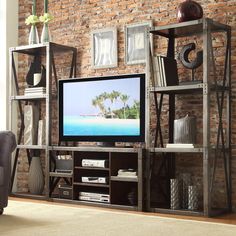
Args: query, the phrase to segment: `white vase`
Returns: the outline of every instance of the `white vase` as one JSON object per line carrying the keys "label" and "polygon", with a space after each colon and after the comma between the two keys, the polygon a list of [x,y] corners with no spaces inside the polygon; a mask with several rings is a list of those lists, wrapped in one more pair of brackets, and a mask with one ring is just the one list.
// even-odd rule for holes
{"label": "white vase", "polygon": [[49,42],[51,41],[51,37],[48,23],[44,23],[42,31],[40,40],[42,44],[43,43]]}
{"label": "white vase", "polygon": [[39,42],[39,38],[37,29],[36,25],[31,25],[30,33],[29,34],[28,43],[31,44],[38,44]]}
{"label": "white vase", "polygon": [[42,167],[40,160],[40,157],[33,156],[31,161],[29,171],[29,175],[28,184],[29,190],[31,194],[42,194],[44,187],[44,179]]}

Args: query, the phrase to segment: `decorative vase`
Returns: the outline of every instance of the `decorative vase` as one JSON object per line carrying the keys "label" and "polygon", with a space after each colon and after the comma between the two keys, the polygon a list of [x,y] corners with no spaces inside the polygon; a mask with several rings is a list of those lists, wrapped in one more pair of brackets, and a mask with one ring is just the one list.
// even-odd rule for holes
{"label": "decorative vase", "polygon": [[51,41],[51,37],[48,23],[44,23],[42,31],[41,37],[40,41],[41,39],[41,43],[51,42],[49,41]]}
{"label": "decorative vase", "polygon": [[188,209],[188,186],[190,186],[191,182],[191,177],[190,173],[182,173],[181,177],[182,179],[182,208],[184,209]]}
{"label": "decorative vase", "polygon": [[180,209],[180,184],[179,179],[170,179],[170,208],[174,210],[179,209]]}
{"label": "decorative vase", "polygon": [[188,186],[188,209],[191,210],[197,210],[198,208],[198,193],[197,186]]}
{"label": "decorative vase", "polygon": [[137,191],[133,188],[128,194],[128,200],[131,206],[132,205],[137,205],[137,199],[138,201],[137,196]]}
{"label": "decorative vase", "polygon": [[184,117],[179,119],[175,119],[174,122],[174,143],[190,143],[195,144],[196,142],[196,117],[194,116],[189,116],[188,114]]}
{"label": "decorative vase", "polygon": [[29,35],[28,43],[31,44],[38,44],[39,42],[39,38],[37,29],[36,25],[31,25],[31,27]]}
{"label": "decorative vase", "polygon": [[31,194],[42,194],[44,187],[44,179],[43,172],[40,160],[40,157],[33,156],[31,161],[29,169],[29,177],[28,184],[29,190]]}
{"label": "decorative vase", "polygon": [[177,17],[179,22],[183,22],[188,21],[195,20],[199,19],[203,17],[203,10],[201,6],[197,2],[190,0],[184,0],[179,6],[177,12]]}

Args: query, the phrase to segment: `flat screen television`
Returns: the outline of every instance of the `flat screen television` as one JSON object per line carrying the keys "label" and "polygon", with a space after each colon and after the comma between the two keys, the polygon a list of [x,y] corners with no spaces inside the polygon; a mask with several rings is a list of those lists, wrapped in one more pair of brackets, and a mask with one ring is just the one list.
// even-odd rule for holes
{"label": "flat screen television", "polygon": [[84,141],[107,142],[144,142],[145,138],[145,74],[132,74],[128,75],[121,75],[100,77],[67,79],[59,80],[59,137],[60,141]]}

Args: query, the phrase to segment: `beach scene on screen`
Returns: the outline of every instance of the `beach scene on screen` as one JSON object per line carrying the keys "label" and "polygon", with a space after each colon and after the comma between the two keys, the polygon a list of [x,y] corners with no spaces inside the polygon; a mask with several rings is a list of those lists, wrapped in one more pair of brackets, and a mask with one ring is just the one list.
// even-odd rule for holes
{"label": "beach scene on screen", "polygon": [[133,136],[140,135],[140,78],[130,78],[106,80],[98,80],[84,81],[76,83],[71,82],[63,84],[64,88],[63,101],[63,134],[70,136],[107,136],[120,135]]}

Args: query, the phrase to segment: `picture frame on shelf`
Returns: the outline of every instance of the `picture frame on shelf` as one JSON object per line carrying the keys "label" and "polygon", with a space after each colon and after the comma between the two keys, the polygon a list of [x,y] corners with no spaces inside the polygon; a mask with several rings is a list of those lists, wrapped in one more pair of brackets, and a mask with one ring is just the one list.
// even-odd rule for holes
{"label": "picture frame on shelf", "polygon": [[125,63],[129,65],[130,64],[141,64],[146,62],[146,47],[147,43],[146,42],[147,38],[145,34],[147,27],[152,27],[153,25],[152,21],[148,21],[146,22],[131,24],[129,24],[125,26]]}
{"label": "picture frame on shelf", "polygon": [[92,63],[92,68],[96,69],[103,68],[110,68],[117,67],[118,62],[117,57],[117,28],[115,27],[109,27],[111,28],[107,28],[94,30],[91,33],[92,56],[92,60],[91,65]]}

